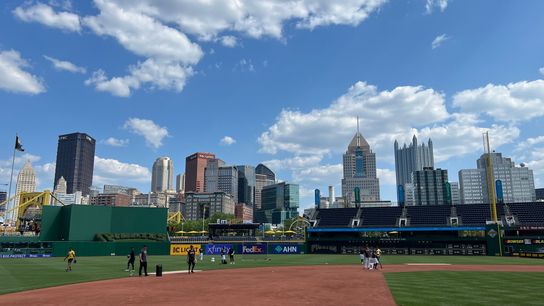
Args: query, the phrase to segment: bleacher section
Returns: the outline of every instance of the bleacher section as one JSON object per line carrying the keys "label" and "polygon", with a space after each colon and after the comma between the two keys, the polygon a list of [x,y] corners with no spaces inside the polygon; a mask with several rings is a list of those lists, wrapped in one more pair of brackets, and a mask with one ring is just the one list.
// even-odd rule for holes
{"label": "bleacher section", "polygon": [[427,226],[431,225],[436,226],[444,226],[448,224],[448,220],[450,216],[451,212],[451,206],[447,205],[442,205],[438,206],[407,206],[407,217],[409,218],[411,226]]}
{"label": "bleacher section", "polygon": [[[409,220],[409,226],[421,227],[430,226],[448,226],[448,222],[451,214],[451,206],[447,205],[441,205],[437,206],[407,206],[407,217]],[[373,207],[371,208],[361,208],[361,215],[362,223],[357,227],[397,227],[398,218],[402,215],[402,207]],[[316,227],[351,227],[351,221],[357,214],[358,208],[338,208],[336,209],[318,209],[316,213],[318,221]],[[490,206],[487,204],[474,204],[472,205],[457,205],[456,208],[459,219],[459,226],[483,226],[491,219]],[[525,225],[544,224],[544,203],[538,202],[531,203],[520,203],[508,204],[511,213],[517,217],[518,225]],[[497,203],[497,212],[499,219],[504,215],[504,205]]]}
{"label": "bleacher section", "polygon": [[510,211],[513,215],[517,216],[519,223],[526,225],[533,225],[538,224],[542,225],[544,218],[544,203],[540,202],[536,202],[532,203],[524,203],[508,204]]}
{"label": "bleacher section", "polygon": [[381,226],[386,227],[392,227],[396,226],[397,220],[401,214],[403,208],[399,207],[386,207],[388,208],[380,207],[374,207],[372,208],[362,208],[362,212],[361,216],[362,222],[361,227],[379,227]]}
{"label": "bleacher section", "polygon": [[337,208],[333,209],[320,209],[317,215],[317,219],[319,220],[317,227],[347,227],[351,225],[351,220],[357,215],[358,208]]}

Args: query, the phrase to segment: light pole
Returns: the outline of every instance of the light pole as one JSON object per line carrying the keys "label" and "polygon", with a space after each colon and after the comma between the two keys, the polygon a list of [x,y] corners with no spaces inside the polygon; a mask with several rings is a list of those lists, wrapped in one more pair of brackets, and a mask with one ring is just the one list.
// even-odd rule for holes
{"label": "light pole", "polygon": [[206,207],[204,206],[203,205],[202,221],[202,236],[204,236],[204,227],[205,215]]}

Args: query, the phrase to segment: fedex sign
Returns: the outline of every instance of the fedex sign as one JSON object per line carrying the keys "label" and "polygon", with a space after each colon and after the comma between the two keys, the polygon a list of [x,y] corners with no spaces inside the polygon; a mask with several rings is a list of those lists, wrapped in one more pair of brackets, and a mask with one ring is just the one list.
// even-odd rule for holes
{"label": "fedex sign", "polygon": [[266,245],[242,245],[242,253],[245,254],[266,254]]}

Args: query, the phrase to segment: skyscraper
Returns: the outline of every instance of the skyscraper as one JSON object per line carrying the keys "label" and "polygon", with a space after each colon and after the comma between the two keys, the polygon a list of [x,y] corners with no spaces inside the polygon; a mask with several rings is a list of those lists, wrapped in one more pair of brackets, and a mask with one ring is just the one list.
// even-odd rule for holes
{"label": "skyscraper", "polygon": [[404,203],[406,199],[401,198],[404,193],[399,192],[399,189],[406,189],[406,183],[412,183],[412,171],[420,171],[427,167],[434,168],[434,163],[433,144],[430,138],[426,147],[424,143],[422,145],[418,145],[417,137],[414,135],[412,139],[412,143],[408,146],[406,144],[400,149],[396,139],[394,143],[395,161],[397,196],[399,203]]}
{"label": "skyscraper", "polygon": [[204,191],[208,193],[220,192],[224,192],[232,196],[233,201],[238,204],[238,169],[234,166],[225,166],[223,161],[219,159],[209,159],[207,165],[205,169],[204,184]]}
{"label": "skyscraper", "polygon": [[174,170],[173,161],[168,157],[158,157],[154,163],[152,169],[152,174],[151,191],[158,193],[168,191],[173,191],[173,182]]}
{"label": "skyscraper", "polygon": [[20,201],[20,194],[27,192],[35,192],[36,188],[36,177],[35,172],[32,167],[30,162],[26,161],[23,167],[20,171],[17,177],[16,190],[16,197],[14,203],[14,209],[12,210],[8,219],[13,221],[17,218],[18,214],[19,207]]}
{"label": "skyscraper", "polygon": [[[497,202],[510,203],[531,202],[536,200],[536,196],[534,188],[534,180],[533,171],[529,169],[522,163],[518,168],[510,158],[503,157],[501,153],[491,153],[492,171],[496,185],[498,180],[502,186],[502,192],[496,191]],[[490,203],[487,195],[488,189],[486,174],[486,164],[485,160],[486,154],[483,154],[477,161],[477,169],[464,169],[459,171],[460,188],[461,200],[463,204],[484,203]]]}
{"label": "skyscraper", "polygon": [[296,184],[290,184],[283,182],[281,183],[265,186],[262,190],[262,208],[256,212],[256,222],[261,223],[265,223],[282,224],[284,220],[298,216],[299,198],[299,186]]}
{"label": "skyscraper", "polygon": [[484,184],[486,184],[485,175],[485,170],[481,169],[463,169],[458,172],[459,180],[460,195],[461,199],[461,204],[479,204],[486,203],[485,194],[484,195],[485,189]]}
{"label": "skyscraper", "polygon": [[59,135],[57,152],[56,165],[54,184],[62,177],[66,180],[67,186],[67,194],[75,193],[75,191],[81,191],[84,196],[89,194],[93,176],[95,148],[95,139],[84,133],[77,133]]}
{"label": "skyscraper", "polygon": [[211,153],[204,153],[198,152],[191,155],[186,158],[185,181],[185,192],[204,192],[204,183],[205,169],[207,165],[208,160],[215,159],[215,155]]}
{"label": "skyscraper", "polygon": [[255,169],[255,175],[256,179],[255,186],[255,198],[254,213],[262,207],[261,202],[262,204],[262,189],[266,186],[270,185],[275,184],[275,176],[274,172],[264,165],[260,163]]}
{"label": "skyscraper", "polygon": [[451,190],[449,186],[447,170],[435,169],[426,166],[423,170],[412,171],[412,179],[414,191],[414,205],[418,206],[439,205],[451,205]]}
{"label": "skyscraper", "polygon": [[342,195],[346,200],[347,205],[353,205],[357,199],[354,193],[355,188],[359,188],[360,196],[360,201],[379,201],[380,197],[379,180],[376,174],[376,160],[375,153],[372,152],[368,143],[357,128],[357,131],[350,143],[346,152],[343,156],[343,168],[342,191]]}
{"label": "skyscraper", "polygon": [[184,193],[185,189],[185,173],[181,174],[181,173],[176,176],[176,192],[180,193]]}
{"label": "skyscraper", "polygon": [[236,167],[238,170],[238,201],[250,205],[254,209],[255,199],[255,190],[256,182],[255,167],[248,165],[239,165]]}

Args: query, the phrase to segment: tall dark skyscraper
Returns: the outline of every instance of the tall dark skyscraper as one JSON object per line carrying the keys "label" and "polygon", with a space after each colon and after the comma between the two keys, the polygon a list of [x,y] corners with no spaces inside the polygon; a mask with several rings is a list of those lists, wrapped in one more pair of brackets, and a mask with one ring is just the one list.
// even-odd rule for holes
{"label": "tall dark skyscraper", "polygon": [[92,184],[95,150],[95,139],[84,133],[73,133],[59,136],[56,163],[55,178],[54,183],[55,185],[62,176],[66,180],[67,186],[67,193],[71,194],[77,191],[81,191],[83,195],[88,195]]}
{"label": "tall dark skyscraper", "polygon": [[255,192],[256,182],[255,167],[247,165],[237,165],[238,173],[238,202],[242,202],[247,204],[253,207],[255,202]]}

